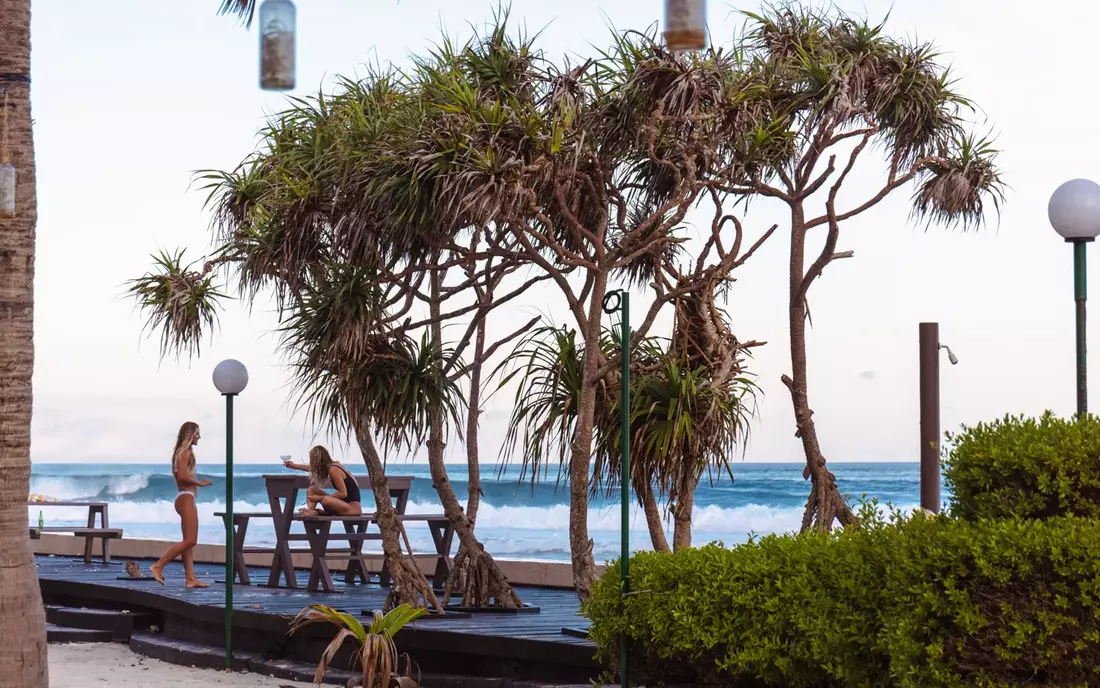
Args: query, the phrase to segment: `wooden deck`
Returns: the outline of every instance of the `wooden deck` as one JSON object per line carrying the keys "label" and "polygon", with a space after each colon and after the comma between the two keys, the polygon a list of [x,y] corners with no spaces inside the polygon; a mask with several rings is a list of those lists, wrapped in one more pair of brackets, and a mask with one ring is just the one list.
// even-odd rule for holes
{"label": "wooden deck", "polygon": [[[585,629],[589,622],[579,615],[578,601],[573,590],[518,587],[517,592],[526,604],[539,608],[538,613],[480,613],[412,622],[396,637],[401,651],[408,653],[424,672],[585,684],[599,675],[603,668],[595,661],[592,642],[564,633],[562,628]],[[122,562],[86,564],[78,559],[38,556],[36,562],[44,599],[49,603],[153,612],[161,622],[159,632],[177,640],[217,646],[224,644],[224,567],[196,564],[199,577],[212,584],[209,589],[189,590],[183,586],[182,564],[174,563],[165,569],[166,584],[117,579],[123,572]],[[296,571],[301,588],[297,590],[239,585],[234,586],[234,647],[272,657],[314,662],[333,632],[322,627],[287,638],[288,620],[308,604],[321,603],[361,616],[381,607],[389,590],[374,584],[349,586],[337,581],[335,593],[305,591],[307,571]],[[252,569],[253,580],[266,580],[267,570]],[[150,562],[139,562],[146,571]]]}

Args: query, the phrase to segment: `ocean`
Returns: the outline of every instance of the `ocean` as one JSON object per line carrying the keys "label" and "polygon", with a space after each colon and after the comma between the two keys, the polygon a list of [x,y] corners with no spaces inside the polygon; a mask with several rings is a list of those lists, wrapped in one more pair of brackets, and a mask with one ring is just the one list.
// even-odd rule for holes
{"label": "ocean", "polygon": [[[172,502],[177,492],[168,464],[35,464],[32,468],[31,492],[62,500],[98,500],[110,502],[110,526],[124,528],[124,537],[170,540],[179,538],[179,521]],[[696,492],[693,543],[698,544],[718,540],[730,545],[746,541],[749,535],[798,530],[809,485],[799,464],[735,463],[733,481],[725,474],[710,485],[705,478]],[[483,465],[482,474],[483,497],[476,524],[478,536],[491,554],[502,559],[560,561],[569,559],[567,487],[555,485],[555,472],[539,483],[520,482],[518,467],[510,466],[502,475],[497,465]],[[863,494],[908,510],[919,503],[919,465],[915,463],[831,463],[842,492],[857,501]],[[199,463],[199,477],[213,481],[213,486],[199,489],[200,543],[223,544],[225,527],[213,513],[224,510],[225,465]],[[589,526],[597,563],[618,557],[621,517],[617,498],[590,501]],[[236,464],[234,472],[234,506],[237,511],[269,510],[263,474],[291,472],[279,464]],[[407,513],[442,513],[426,464],[390,463],[387,473],[415,477]],[[36,524],[40,510],[47,525],[84,524],[88,515],[84,508],[28,506],[28,517]],[[641,509],[632,508],[631,533],[633,549],[648,549],[650,540]],[[273,545],[274,535],[269,522],[261,520],[248,524],[248,545]],[[468,476],[465,464],[448,465],[449,476],[461,499],[467,494]],[[408,534],[415,550],[434,550],[426,526],[411,525]],[[347,464],[354,474],[366,473],[363,465]]]}

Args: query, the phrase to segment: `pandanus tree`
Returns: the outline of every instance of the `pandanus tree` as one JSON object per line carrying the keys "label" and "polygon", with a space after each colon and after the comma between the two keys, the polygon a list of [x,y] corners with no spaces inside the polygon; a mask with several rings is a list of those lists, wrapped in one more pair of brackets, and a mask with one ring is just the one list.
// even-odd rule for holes
{"label": "pandanus tree", "polygon": [[403,216],[424,211],[437,225],[494,226],[503,239],[488,252],[529,265],[557,288],[576,326],[580,348],[595,355],[584,356],[566,465],[570,499],[570,539],[574,584],[582,600],[587,597],[595,572],[587,521],[595,420],[602,382],[616,365],[598,346],[604,324],[602,301],[615,280],[648,283],[653,302],[642,314],[634,338],[643,340],[664,305],[707,286],[705,282],[679,280],[670,258],[687,238],[683,220],[699,204],[712,204],[716,215],[701,260],[724,275],[743,263],[756,248],[723,239],[723,206],[731,188],[751,182],[762,162],[789,149],[786,141],[773,136],[755,101],[756,85],[736,68],[738,57],[720,52],[687,57],[666,52],[652,36],[614,37],[612,46],[596,60],[556,65],[535,48],[532,39],[509,34],[504,16],[459,49],[448,43],[422,64],[420,89],[433,136],[419,136],[407,150],[408,169],[390,186],[402,189],[397,206]]}
{"label": "pandanus tree", "polygon": [[[700,324],[696,318],[692,325],[679,325],[669,341],[651,336],[633,343],[631,354],[631,486],[645,514],[654,550],[670,550],[664,529],[665,513],[673,520],[673,547],[677,550],[691,545],[693,497],[702,475],[726,472],[732,479],[731,460],[744,445],[755,408],[756,387],[743,368],[741,353],[759,342],[738,343],[721,323],[714,331],[722,331],[731,359],[707,358],[685,330]],[[563,462],[567,457],[569,439],[575,431],[585,351],[580,347],[574,329],[547,326],[526,337],[506,363],[513,369],[505,381],[517,380],[514,403],[504,447],[506,456],[521,455],[525,474],[529,470],[533,482],[550,462]],[[618,367],[601,380],[596,406],[592,492],[614,493],[621,478],[621,373]],[[601,355],[614,361],[619,354],[617,342],[609,332],[600,341]]]}
{"label": "pandanus tree", "polygon": [[[755,415],[757,387],[744,367],[744,353],[761,342],[740,342],[732,333],[724,313],[716,306],[717,288],[696,292],[676,300],[673,332],[666,348],[652,347],[639,358],[638,378],[631,381],[631,484],[642,502],[655,549],[669,549],[657,517],[652,491],[655,486],[673,521],[673,550],[691,546],[694,494],[700,480],[708,472],[712,478],[723,472],[732,480],[731,462],[747,443],[751,421]],[[612,419],[618,415],[618,402],[612,413],[601,419],[605,441],[598,443],[594,472],[612,491],[620,479],[621,426]]]}
{"label": "pandanus tree", "polygon": [[[283,324],[284,345],[298,385],[297,397],[322,420],[356,435],[379,499],[388,491],[372,435],[409,447],[425,439],[433,482],[461,543],[447,593],[462,596],[464,606],[517,606],[522,603],[473,532],[479,495],[477,444],[481,368],[499,349],[530,326],[490,342],[485,331],[488,315],[545,277],[535,276],[501,287],[522,265],[510,257],[494,253],[508,237],[486,226],[436,224],[424,210],[395,208],[402,193],[408,142],[428,134],[417,79],[394,71],[377,71],[358,81],[341,80],[333,94],[298,100],[265,128],[260,148],[233,171],[203,173],[214,209],[217,247],[201,270],[191,270],[176,254],[162,258],[152,272],[134,283],[132,293],[147,310],[168,351],[196,353],[200,337],[214,325],[214,307],[223,294],[212,278],[219,267],[238,282],[240,296],[250,303],[269,288],[274,292]],[[466,438],[470,477],[469,500],[465,511],[450,483],[444,461],[445,439],[457,418],[453,392],[468,381]],[[407,573],[392,602],[416,602],[400,592],[416,590],[426,602],[436,603],[421,574],[400,553],[397,521],[392,518],[383,545],[392,574],[395,566]],[[376,387],[375,373],[399,374],[386,368],[409,360],[406,339],[419,330],[422,342],[416,353],[415,384]],[[462,334],[454,347],[445,346],[441,335],[446,324],[460,325]]]}
{"label": "pandanus tree", "polygon": [[[748,30],[738,43],[747,72],[754,74],[773,124],[774,135],[787,143],[784,154],[769,161],[756,178],[727,190],[740,195],[772,197],[787,205],[790,239],[788,312],[792,374],[781,377],[792,399],[796,428],[807,462],[804,475],[812,484],[802,523],[803,529],[853,523],[858,519],[839,492],[818,437],[809,397],[806,334],[809,322],[808,291],[833,262],[853,255],[839,248],[842,223],[872,209],[894,192],[911,188],[913,216],[933,223],[970,230],[983,225],[988,204],[998,211],[1004,194],[991,143],[968,132],[961,116],[972,109],[969,101],[957,92],[950,73],[931,44],[895,39],[884,33],[884,26],[832,11],[825,12],[793,5],[761,15],[749,14]],[[862,200],[841,204],[842,188],[873,149],[885,159],[885,174]]]}

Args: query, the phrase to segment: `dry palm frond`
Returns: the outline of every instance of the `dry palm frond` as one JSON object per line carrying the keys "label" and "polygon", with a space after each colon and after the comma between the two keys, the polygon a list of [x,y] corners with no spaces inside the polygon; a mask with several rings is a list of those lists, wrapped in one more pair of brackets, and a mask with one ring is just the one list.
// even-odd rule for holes
{"label": "dry palm frond", "polygon": [[412,447],[422,439],[429,425],[429,409],[442,406],[445,420],[456,418],[461,401],[458,385],[439,373],[439,362],[453,360],[455,355],[446,347],[436,347],[424,338],[418,344],[406,334],[392,332],[385,326],[382,294],[371,268],[353,265],[330,265],[328,271],[316,279],[287,311],[281,330],[283,337],[281,347],[292,370],[297,402],[318,422],[340,432],[347,432],[353,418],[364,418],[383,441],[390,445]]}
{"label": "dry palm frond", "polygon": [[971,136],[962,136],[954,141],[947,157],[937,159],[928,164],[915,192],[913,200],[913,213],[918,217],[946,226],[960,226],[963,230],[979,227],[985,218],[985,201],[991,202],[998,216],[1004,199],[1004,184],[994,163],[998,152],[993,146],[992,141]]}
{"label": "dry palm frond", "polygon": [[530,468],[532,483],[537,479],[540,471],[546,473],[547,462],[556,459],[560,467],[565,464],[576,425],[584,371],[583,346],[577,346],[576,331],[562,327],[543,327],[535,330],[524,338],[495,372],[500,373],[510,368],[511,372],[503,376],[499,386],[503,387],[518,377],[518,384],[512,412],[502,449],[502,457],[508,462],[519,449],[522,462],[521,481]]}
{"label": "dry palm frond", "polygon": [[257,0],[222,0],[219,14],[235,14],[245,26],[250,26],[254,16],[257,4]]}
{"label": "dry palm frond", "polygon": [[217,312],[221,300],[227,298],[216,286],[208,269],[194,270],[194,263],[183,264],[183,250],[174,253],[164,252],[154,256],[154,270],[141,277],[129,281],[127,291],[147,317],[145,329],[160,331],[161,357],[170,355],[194,357],[199,354],[203,335],[211,336],[217,324]]}
{"label": "dry palm frond", "polygon": [[[355,647],[352,655],[354,663],[362,669],[362,688],[389,688],[391,681],[397,676],[399,659],[394,637],[407,624],[424,614],[427,610],[400,605],[384,614],[376,611],[369,626],[365,626],[354,616],[317,603],[304,609],[291,621],[288,636],[305,626],[317,623],[329,624],[338,627],[338,632],[323,653],[315,675],[315,685],[320,686],[333,659],[346,642],[350,641]],[[411,676],[411,665],[407,665],[406,673]]]}

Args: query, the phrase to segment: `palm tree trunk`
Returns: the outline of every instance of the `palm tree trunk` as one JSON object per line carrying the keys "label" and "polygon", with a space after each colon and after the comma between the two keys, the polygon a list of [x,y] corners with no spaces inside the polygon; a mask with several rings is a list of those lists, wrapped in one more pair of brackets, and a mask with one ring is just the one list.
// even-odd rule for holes
{"label": "palm tree trunk", "polygon": [[660,511],[656,501],[655,495],[651,484],[646,483],[635,487],[640,497],[654,550],[667,553],[670,549],[664,530]]}
{"label": "palm tree trunk", "polygon": [[807,310],[805,298],[799,296],[805,275],[805,223],[804,212],[800,203],[792,205],[792,234],[790,264],[790,289],[789,318],[792,377],[781,377],[792,397],[797,433],[802,442],[807,463],[803,477],[811,480],[811,492],[805,509],[801,527],[803,531],[815,527],[825,530],[831,530],[834,520],[846,525],[857,522],[857,518],[840,493],[834,476],[828,469],[817,436],[808,397],[806,339]]}
{"label": "palm tree trunk", "polygon": [[391,589],[384,606],[384,612],[403,603],[415,608],[430,606],[439,612],[443,610],[431,586],[412,558],[403,553],[401,543],[403,528],[391,499],[383,464],[374,443],[370,429],[363,421],[357,421],[353,430],[367,467],[376,504],[377,521],[382,538],[384,561],[392,580]]}
{"label": "palm tree trunk", "polygon": [[[433,485],[440,497],[445,513],[459,538],[460,547],[444,596],[445,605],[457,587],[464,607],[490,607],[519,608],[523,604],[491,556],[476,538],[472,522],[466,516],[449,479],[445,464],[444,415],[442,406],[437,403],[430,408],[428,456]],[[429,309],[432,322],[431,326],[432,346],[436,348],[436,373],[442,375],[438,353],[442,347],[441,300],[441,274],[433,270],[430,279]]]}
{"label": "palm tree trunk", "polygon": [[465,440],[468,468],[468,488],[466,510],[466,516],[473,528],[476,523],[476,518],[482,493],[480,480],[479,459],[479,421],[481,412],[480,405],[480,386],[482,381],[483,363],[486,339],[487,319],[483,317],[477,326],[474,351],[470,374],[466,435]]}
{"label": "palm tree trunk", "polygon": [[587,327],[584,333],[584,368],[575,434],[573,440],[569,469],[570,509],[570,544],[574,586],[579,598],[583,602],[589,598],[595,577],[593,550],[594,543],[587,532],[588,498],[592,443],[594,432],[595,407],[599,390],[597,377],[600,360],[600,341],[602,317],[602,305],[607,287],[607,273],[600,271],[595,274],[590,301]]}
{"label": "palm tree trunk", "polygon": [[685,475],[677,491],[678,497],[673,513],[674,519],[673,550],[678,551],[690,547],[692,540],[692,522],[694,502],[694,493],[700,477],[699,473],[690,473]]}
{"label": "palm tree trunk", "polygon": [[20,688],[49,688],[44,611],[28,534],[27,509],[30,475],[30,432],[32,407],[33,335],[33,289],[36,210],[35,171],[30,102],[30,0],[0,0],[0,110],[7,109],[7,139],[11,160],[17,175],[15,218],[0,220],[0,671],[4,685]]}

